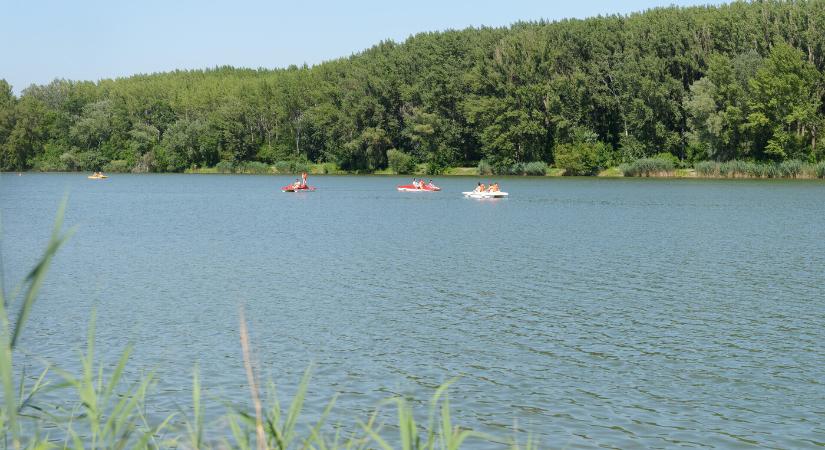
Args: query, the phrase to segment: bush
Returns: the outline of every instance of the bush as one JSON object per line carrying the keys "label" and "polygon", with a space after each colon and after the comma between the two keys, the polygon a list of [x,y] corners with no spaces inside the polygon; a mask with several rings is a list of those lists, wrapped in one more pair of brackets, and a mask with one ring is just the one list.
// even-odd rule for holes
{"label": "bush", "polygon": [[310,166],[309,162],[305,161],[293,161],[292,164],[292,169],[295,174],[306,172],[308,173],[310,170]]}
{"label": "bush", "polygon": [[814,166],[814,173],[817,178],[825,178],[825,161],[819,163]]}
{"label": "bush", "polygon": [[54,160],[41,157],[37,157],[33,162],[32,168],[34,171],[45,172],[53,172],[66,171],[68,170],[66,166],[60,159]]}
{"label": "bush", "polygon": [[276,161],[273,166],[275,172],[281,174],[296,174],[310,171],[310,164],[306,161],[297,161],[294,160],[290,161]]}
{"label": "bush", "polygon": [[536,176],[542,176],[546,175],[547,169],[547,163],[540,161],[531,162],[524,165],[524,171],[525,175]]}
{"label": "bush", "polygon": [[674,168],[679,167],[682,162],[676,156],[669,152],[659,152],[651,158],[655,159],[666,160],[671,162]]}
{"label": "bush", "polygon": [[131,171],[132,167],[128,161],[124,160],[113,160],[103,166],[102,169],[104,172],[127,173]]}
{"label": "bush", "polygon": [[443,174],[446,168],[444,165],[439,162],[435,161],[431,161],[426,164],[425,171],[426,175],[439,175]]}
{"label": "bush", "polygon": [[483,176],[493,175],[492,174],[493,172],[492,167],[488,162],[487,160],[483,159],[479,161],[477,168],[478,175]]}
{"label": "bush", "polygon": [[397,174],[412,174],[415,170],[415,163],[412,156],[396,149],[391,149],[387,151],[388,167]]}
{"label": "bush", "polygon": [[629,163],[625,163],[619,166],[619,169],[624,176],[635,177],[648,177],[652,175],[669,174],[675,169],[673,161],[669,159],[653,158],[642,158]]}
{"label": "bush", "polygon": [[222,174],[232,173],[234,172],[234,168],[231,162],[223,160],[218,163],[217,163],[215,167],[218,173],[224,173]]}
{"label": "bush", "polygon": [[327,162],[322,164],[319,170],[320,174],[334,174],[339,172],[340,168],[333,162]]}
{"label": "bush", "polygon": [[292,173],[292,166],[291,162],[287,161],[276,161],[273,166],[276,173],[283,174],[287,174]]}
{"label": "bush", "polygon": [[60,162],[67,170],[74,171],[99,171],[106,161],[98,152],[92,151],[78,152],[76,151],[64,152],[60,157]]}
{"label": "bush", "polygon": [[153,172],[157,170],[157,164],[155,155],[154,150],[150,150],[150,151],[139,157],[132,168],[132,173],[144,173]]}
{"label": "bush", "polygon": [[555,147],[554,152],[556,166],[565,170],[565,175],[593,175],[599,172],[599,151],[602,146],[600,143],[581,143],[577,144],[560,144]]}
{"label": "bush", "polygon": [[524,167],[524,163],[516,162],[504,170],[499,174],[504,175],[524,175],[525,172]]}

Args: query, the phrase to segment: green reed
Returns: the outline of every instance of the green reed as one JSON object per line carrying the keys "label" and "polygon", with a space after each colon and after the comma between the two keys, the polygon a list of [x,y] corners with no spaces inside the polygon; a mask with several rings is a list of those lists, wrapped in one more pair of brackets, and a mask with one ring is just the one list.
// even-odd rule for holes
{"label": "green reed", "polygon": [[807,163],[797,160],[788,160],[780,163],[772,162],[760,162],[736,160],[732,160],[724,162],[707,161],[697,162],[694,167],[697,176],[712,178],[720,177],[725,178],[825,178],[825,162],[815,163]]}
{"label": "green reed", "polygon": [[671,160],[660,158],[643,158],[627,163],[621,164],[619,167],[620,172],[627,177],[645,177],[671,174],[675,169],[674,164]]}

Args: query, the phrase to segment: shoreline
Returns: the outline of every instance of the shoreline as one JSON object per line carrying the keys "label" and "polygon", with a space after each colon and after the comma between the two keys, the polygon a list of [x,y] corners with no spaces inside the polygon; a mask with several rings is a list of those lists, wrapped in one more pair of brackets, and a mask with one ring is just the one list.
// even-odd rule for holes
{"label": "shoreline", "polygon": [[[548,168],[546,175],[511,175],[500,174],[478,175],[476,167],[457,167],[445,169],[444,173],[437,175],[428,175],[423,173],[407,174],[399,174],[389,170],[384,170],[365,173],[340,170],[325,173],[312,166],[308,174],[314,176],[358,176],[432,178],[454,177],[477,178],[588,178],[613,179],[621,178],[632,179],[641,179],[645,178],[666,179],[725,180],[795,180],[806,181],[824,180],[821,178],[801,173],[793,177],[780,176],[766,177],[754,176],[738,173],[727,175],[700,175],[695,168],[677,169],[670,172],[662,172],[636,176],[625,176],[617,166],[600,171],[597,175],[569,176],[564,174],[564,169]],[[236,172],[220,171],[214,168],[187,169],[182,172],[107,172],[116,175],[163,174],[213,175],[250,175],[273,176],[299,176],[295,173],[271,171],[263,172],[240,171]],[[46,174],[50,173],[59,174],[86,174],[81,171],[43,171],[29,170],[27,171],[0,171],[1,175]]]}

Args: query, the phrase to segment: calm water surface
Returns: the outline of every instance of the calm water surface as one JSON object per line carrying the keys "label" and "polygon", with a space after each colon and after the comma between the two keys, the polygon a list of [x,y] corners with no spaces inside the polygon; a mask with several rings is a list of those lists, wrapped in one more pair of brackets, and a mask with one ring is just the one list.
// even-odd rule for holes
{"label": "calm water surface", "polygon": [[[57,257],[21,345],[25,353],[74,368],[92,309],[97,310],[97,338],[102,358],[113,361],[126,344],[134,342],[133,372],[154,370],[160,380],[148,407],[161,414],[188,408],[193,364],[198,361],[208,396],[247,401],[238,334],[238,304],[245,305],[259,371],[289,397],[307,366],[314,365],[307,414],[316,416],[335,393],[340,393],[335,416],[345,422],[363,418],[380,400],[399,393],[427,400],[439,383],[460,376],[450,390],[457,422],[501,436],[511,436],[513,428],[529,431],[546,447],[756,447],[811,448],[825,444],[825,184],[817,182],[764,182],[673,180],[499,179],[510,199],[481,201],[461,198],[477,179],[441,178],[441,193],[398,193],[393,188],[409,179],[382,177],[314,177],[317,193],[285,194],[277,190],[289,178],[257,176],[116,175],[105,181],[87,180],[84,174],[0,175],[3,266],[7,288],[21,279],[43,251],[62,194],[70,193],[66,222],[78,231]],[[215,399],[211,419],[224,411]]]}

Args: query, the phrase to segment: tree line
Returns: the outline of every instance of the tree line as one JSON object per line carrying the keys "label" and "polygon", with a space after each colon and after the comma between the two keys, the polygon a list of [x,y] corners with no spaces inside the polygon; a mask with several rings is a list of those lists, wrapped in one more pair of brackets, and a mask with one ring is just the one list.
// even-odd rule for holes
{"label": "tree line", "polygon": [[825,107],[825,0],[766,0],[713,6],[658,8],[639,13],[557,21],[520,22],[505,28],[475,28],[418,34],[401,43],[386,40],[361,53],[316,65],[271,70],[225,67],[140,75],[97,82],[62,80],[26,87],[18,98],[5,80],[0,80],[0,170],[12,170],[173,172],[216,165],[294,161],[333,163],[344,170],[367,172],[386,168],[391,160],[424,165],[435,175],[446,167],[476,165],[480,160],[501,172],[514,165],[536,162],[579,165],[586,172],[664,153],[684,162],[743,160],[758,161],[825,161]]}

